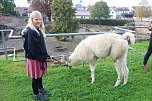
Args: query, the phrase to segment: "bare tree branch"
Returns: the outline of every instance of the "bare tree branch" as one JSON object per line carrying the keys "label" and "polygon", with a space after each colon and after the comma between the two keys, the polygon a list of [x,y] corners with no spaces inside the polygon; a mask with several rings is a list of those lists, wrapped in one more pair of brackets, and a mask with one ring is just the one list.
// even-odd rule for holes
{"label": "bare tree branch", "polygon": [[51,12],[50,5],[52,1],[53,0],[33,0],[32,5],[33,9],[36,10],[40,11],[41,13],[46,15],[48,18],[50,22],[51,20]]}

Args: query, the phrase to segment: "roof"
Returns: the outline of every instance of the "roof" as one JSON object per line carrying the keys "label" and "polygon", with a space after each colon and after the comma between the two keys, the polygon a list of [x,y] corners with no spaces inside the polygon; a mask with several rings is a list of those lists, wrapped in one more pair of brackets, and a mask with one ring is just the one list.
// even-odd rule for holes
{"label": "roof", "polygon": [[16,7],[16,11],[22,14],[25,13],[26,13],[26,9],[23,7]]}
{"label": "roof", "polygon": [[78,16],[90,16],[90,11],[84,10],[76,10],[76,11],[75,15]]}
{"label": "roof", "polygon": [[115,8],[117,7],[112,7],[112,8],[115,12],[124,11],[130,11],[129,8],[130,7],[119,7]]}

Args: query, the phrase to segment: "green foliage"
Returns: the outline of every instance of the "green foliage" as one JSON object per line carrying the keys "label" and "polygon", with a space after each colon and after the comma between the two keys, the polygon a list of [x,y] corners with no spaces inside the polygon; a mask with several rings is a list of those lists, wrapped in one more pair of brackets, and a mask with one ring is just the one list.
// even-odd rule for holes
{"label": "green foliage", "polygon": [[15,10],[16,5],[14,4],[14,0],[0,0],[1,6],[3,7],[0,7],[0,12],[2,12],[6,14],[13,15],[17,15],[17,12]]}
{"label": "green foliage", "polygon": [[[73,33],[78,31],[78,21],[74,19],[75,13],[75,9],[71,6],[73,5],[71,0],[53,0],[51,6],[52,17],[54,21],[53,26],[52,24],[52,28],[50,32],[51,33]],[[65,39],[66,41],[67,37],[58,37],[56,38],[61,39],[63,38],[64,41]]]}
{"label": "green foliage", "polygon": [[133,22],[133,20],[129,20],[115,19],[99,19],[101,20],[97,19],[77,19],[80,23],[81,24],[89,24],[98,25],[100,20],[100,25],[114,26],[122,26],[128,23]]}
{"label": "green foliage", "polygon": [[102,1],[98,2],[95,3],[95,4],[92,8],[90,12],[92,17],[95,18],[99,19],[99,25],[101,24],[101,20],[100,19],[106,19],[110,17],[109,15],[110,11],[110,10],[106,2]]}
{"label": "green foliage", "polygon": [[102,19],[106,19],[110,17],[109,14],[110,10],[106,2],[102,1],[98,2],[96,2],[94,6],[92,8],[90,12],[91,12],[91,16],[94,18]]}
{"label": "green foliage", "polygon": [[[151,72],[152,66],[152,57],[149,58],[148,65],[150,69],[150,71],[146,72],[145,73],[141,67],[143,60],[143,58],[147,50],[148,45],[148,41],[144,41],[146,42],[137,43],[131,46],[134,49],[128,52],[128,54],[127,63],[129,71],[129,77],[128,84],[123,86],[115,87],[114,86],[115,82],[117,78],[117,74],[115,69],[113,60],[109,57],[106,59],[99,59],[97,65],[95,73],[96,80],[94,84],[91,84],[90,76],[90,72],[89,65],[85,64],[83,68],[81,64],[76,66],[71,69],[66,68],[59,66],[58,67],[49,65],[48,72],[48,74],[44,75],[43,80],[44,87],[49,91],[50,91],[52,95],[49,99],[51,101],[151,101],[152,97],[151,95],[152,89],[152,70]],[[31,87],[31,78],[26,77],[26,71],[25,62],[13,62],[11,57],[9,60],[5,60],[2,58],[0,58],[0,100],[3,101],[33,101],[32,98],[33,95]]]}

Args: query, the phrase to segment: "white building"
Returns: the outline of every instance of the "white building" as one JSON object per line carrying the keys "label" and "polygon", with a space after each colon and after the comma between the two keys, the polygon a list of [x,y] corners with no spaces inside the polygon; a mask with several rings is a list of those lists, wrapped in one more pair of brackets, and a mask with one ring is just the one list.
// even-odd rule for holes
{"label": "white building", "polygon": [[83,9],[85,10],[76,10],[75,16],[76,18],[89,19],[90,17],[90,11]]}
{"label": "white building", "polygon": [[120,19],[133,18],[134,14],[134,9],[131,7],[111,7],[110,10],[110,14],[109,14],[111,17],[111,19]]}

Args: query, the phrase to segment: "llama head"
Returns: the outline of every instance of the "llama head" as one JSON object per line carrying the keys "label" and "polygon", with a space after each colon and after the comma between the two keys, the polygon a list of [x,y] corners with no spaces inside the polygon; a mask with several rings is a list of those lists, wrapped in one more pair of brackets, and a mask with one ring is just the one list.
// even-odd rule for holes
{"label": "llama head", "polygon": [[124,36],[122,37],[128,41],[128,44],[134,44],[135,42],[135,35],[133,33],[129,32],[126,32],[122,35]]}
{"label": "llama head", "polygon": [[65,64],[66,64],[67,58],[63,55],[60,60],[60,62],[61,62]]}
{"label": "llama head", "polygon": [[67,57],[63,56],[62,56],[60,60],[60,63],[61,61],[64,65],[65,63],[65,66],[70,68],[71,70],[72,65],[70,65],[70,61]]}
{"label": "llama head", "polygon": [[66,66],[71,68],[73,66],[79,63],[80,62],[78,58],[74,53],[75,52],[69,54],[71,54],[67,59],[65,56],[61,57],[61,60],[60,61],[66,65]]}

